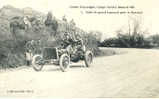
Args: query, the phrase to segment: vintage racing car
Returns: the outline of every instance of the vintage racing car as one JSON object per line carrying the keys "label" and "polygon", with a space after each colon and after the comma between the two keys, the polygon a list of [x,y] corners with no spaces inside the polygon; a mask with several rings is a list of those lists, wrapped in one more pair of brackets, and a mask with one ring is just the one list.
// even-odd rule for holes
{"label": "vintage racing car", "polygon": [[34,55],[33,58],[32,62],[33,68],[36,71],[41,71],[44,65],[47,64],[53,64],[59,66],[60,68],[63,72],[67,71],[69,67],[71,62],[77,62],[81,60],[85,62],[85,66],[88,67],[92,64],[93,60],[93,55],[92,51],[86,49],[85,45],[84,45],[82,40],[73,41],[69,41],[68,39],[68,42],[64,41],[66,42],[62,43],[60,47],[45,47],[42,49],[42,53],[37,55]]}

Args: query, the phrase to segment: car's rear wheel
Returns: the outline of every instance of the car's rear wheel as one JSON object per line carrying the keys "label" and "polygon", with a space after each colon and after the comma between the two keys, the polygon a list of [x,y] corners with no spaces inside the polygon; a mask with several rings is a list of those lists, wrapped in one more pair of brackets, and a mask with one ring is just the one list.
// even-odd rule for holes
{"label": "car's rear wheel", "polygon": [[86,67],[90,67],[91,63],[92,65],[93,59],[93,55],[91,51],[86,51],[85,56],[84,54],[84,59]]}
{"label": "car's rear wheel", "polygon": [[69,68],[70,63],[70,59],[69,55],[65,54],[63,54],[62,56],[61,54],[60,61],[60,69],[64,72],[68,70]]}
{"label": "car's rear wheel", "polygon": [[32,62],[33,68],[35,71],[41,71],[44,65],[42,62],[43,60],[41,55],[35,55],[33,58]]}

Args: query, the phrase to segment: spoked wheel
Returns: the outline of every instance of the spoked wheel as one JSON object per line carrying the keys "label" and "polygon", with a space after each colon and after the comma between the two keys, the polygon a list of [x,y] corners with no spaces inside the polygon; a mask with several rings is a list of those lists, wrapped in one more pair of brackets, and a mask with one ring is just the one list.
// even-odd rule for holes
{"label": "spoked wheel", "polygon": [[60,61],[60,67],[63,72],[67,71],[69,68],[70,62],[70,58],[67,54],[63,54],[62,56],[61,54]]}
{"label": "spoked wheel", "polygon": [[93,60],[93,55],[91,51],[87,51],[85,54],[84,59],[86,67],[88,67],[92,64]]}
{"label": "spoked wheel", "polygon": [[35,71],[41,71],[44,65],[42,62],[43,60],[42,61],[42,56],[38,55],[35,55],[33,58],[32,62],[33,68]]}

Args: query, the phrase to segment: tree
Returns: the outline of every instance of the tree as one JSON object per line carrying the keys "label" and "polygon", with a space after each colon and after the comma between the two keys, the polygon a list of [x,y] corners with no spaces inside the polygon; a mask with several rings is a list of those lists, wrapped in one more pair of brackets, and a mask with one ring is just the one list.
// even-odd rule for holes
{"label": "tree", "polygon": [[45,20],[45,24],[46,26],[50,26],[52,23],[52,19],[53,19],[51,11],[49,11],[47,15],[47,19]]}
{"label": "tree", "polygon": [[96,37],[97,42],[100,42],[102,37],[102,32],[98,31],[90,31],[91,34],[94,35],[95,39]]}
{"label": "tree", "polygon": [[62,18],[63,21],[67,22],[67,21],[65,14]]}
{"label": "tree", "polygon": [[51,29],[51,30],[50,33],[51,31],[51,36],[55,36],[57,32],[58,27],[58,23],[54,17],[53,19],[53,16],[51,12],[49,11],[47,15],[47,19],[45,20],[45,24],[47,27]]}
{"label": "tree", "polygon": [[16,43],[17,39],[17,35],[16,32],[18,29],[22,29],[25,30],[26,25],[23,20],[23,17],[13,17],[10,21],[10,31],[12,36]]}
{"label": "tree", "polygon": [[146,32],[147,31],[142,31],[141,28],[142,28],[141,25],[141,21],[137,18],[132,18],[132,28],[130,27],[130,23],[129,23],[127,31],[123,33],[124,29],[120,29],[116,32],[117,34],[118,43],[120,47],[129,47],[138,48],[147,47],[144,45],[148,43],[147,42],[144,36],[144,35]]}
{"label": "tree", "polygon": [[151,42],[154,47],[159,47],[159,34],[155,34],[153,35],[152,35],[148,38]]}

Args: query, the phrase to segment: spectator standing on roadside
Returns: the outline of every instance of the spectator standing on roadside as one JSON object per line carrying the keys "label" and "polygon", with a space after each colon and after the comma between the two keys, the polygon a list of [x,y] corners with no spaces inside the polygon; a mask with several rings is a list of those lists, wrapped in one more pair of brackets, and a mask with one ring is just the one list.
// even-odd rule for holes
{"label": "spectator standing on roadside", "polygon": [[32,56],[33,56],[31,52],[31,50],[27,50],[25,54],[26,58],[26,62],[27,66],[30,66],[32,61]]}

